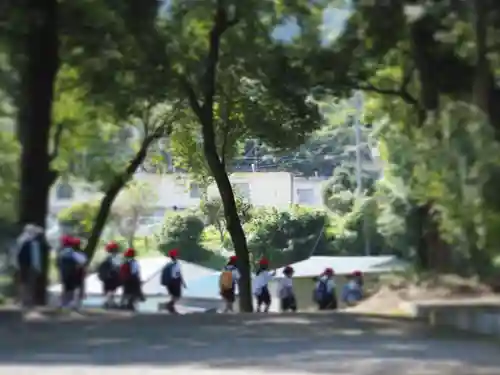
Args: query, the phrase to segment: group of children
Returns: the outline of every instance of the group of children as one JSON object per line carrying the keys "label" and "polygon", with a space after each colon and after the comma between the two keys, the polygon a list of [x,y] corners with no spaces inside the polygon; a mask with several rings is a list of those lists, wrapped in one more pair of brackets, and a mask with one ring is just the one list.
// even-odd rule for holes
{"label": "group of children", "polygon": [[[332,268],[326,268],[322,274],[314,278],[315,284],[313,292],[313,300],[317,305],[319,310],[333,310],[338,308],[338,301],[336,293],[335,275]],[[269,283],[276,275],[276,271],[269,271],[269,261],[265,258],[261,258],[258,263],[256,272],[253,282],[253,293],[256,300],[257,312],[268,312],[272,301],[269,289]],[[220,289],[220,293],[225,302],[225,312],[232,312],[235,299],[235,288],[240,278],[240,274],[237,267],[237,258],[232,255],[220,276],[219,285]],[[290,266],[286,266],[283,270],[283,277],[279,279],[278,288],[278,297],[280,301],[280,311],[285,312],[290,311],[295,312],[297,309],[297,301],[295,295],[293,284],[294,269]],[[349,306],[358,303],[363,297],[363,274],[359,271],[355,271],[350,275],[348,275],[348,281],[344,286],[342,290],[342,301]]]}
{"label": "group of children", "polygon": [[[102,284],[105,298],[104,307],[109,308],[120,308],[135,310],[137,302],[144,301],[140,268],[134,249],[128,248],[122,253],[119,245],[115,242],[109,242],[106,247],[107,256],[98,266],[97,275]],[[85,296],[85,282],[88,260],[81,248],[80,238],[64,235],[61,239],[61,247],[57,256],[57,263],[63,288],[61,296],[61,308],[79,308]],[[175,305],[182,295],[182,289],[186,287],[178,259],[179,253],[178,249],[173,249],[168,252],[169,261],[160,272],[161,284],[171,297],[165,308],[172,313],[177,313]],[[269,312],[272,300],[269,285],[270,281],[276,276],[276,271],[269,271],[269,261],[263,257],[259,262],[252,284],[258,312]],[[313,299],[320,310],[336,309],[338,305],[335,284],[335,275],[332,268],[326,268],[322,274],[315,278],[315,286],[313,292]],[[241,277],[236,256],[231,256],[220,274],[219,281],[220,294],[225,303],[224,312],[232,312],[235,300],[237,286]],[[290,266],[283,268],[283,276],[279,279],[277,295],[280,301],[280,311],[297,311],[297,304],[293,284],[294,269]],[[363,277],[361,272],[357,271],[350,275],[342,291],[342,301],[349,306],[356,303],[363,298]],[[119,304],[115,300],[116,292],[120,287],[124,288]]]}
{"label": "group of children", "polygon": [[[107,256],[99,265],[97,274],[103,286],[103,291],[105,298],[104,307],[121,307],[129,309],[134,309],[136,301],[145,299],[142,292],[139,264],[135,259],[135,249],[129,248],[121,254],[119,245],[113,241],[106,246]],[[57,263],[62,289],[60,307],[78,309],[85,297],[85,280],[87,272],[88,259],[81,247],[81,240],[73,236],[62,236],[61,245],[57,255]],[[119,287],[123,287],[123,295],[119,304],[115,302],[115,293]]]}

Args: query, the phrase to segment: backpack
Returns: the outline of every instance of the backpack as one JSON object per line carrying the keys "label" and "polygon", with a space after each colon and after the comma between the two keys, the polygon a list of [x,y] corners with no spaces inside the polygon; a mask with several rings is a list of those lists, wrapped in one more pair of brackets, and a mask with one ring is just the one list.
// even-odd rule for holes
{"label": "backpack", "polygon": [[72,253],[71,253],[63,255],[60,259],[60,262],[59,262],[62,279],[65,280],[71,279],[77,277],[78,266],[76,261],[74,258]]}
{"label": "backpack", "polygon": [[119,275],[120,279],[120,280],[125,281],[129,279],[131,275],[131,267],[129,262],[124,262],[120,267]]}
{"label": "backpack", "polygon": [[219,282],[220,290],[223,291],[229,290],[233,288],[233,275],[231,270],[224,270],[220,275]]}
{"label": "backpack", "polygon": [[32,265],[31,241],[24,241],[26,242],[22,243],[20,248],[17,254],[17,263],[20,269],[26,269],[31,267]]}
{"label": "backpack", "polygon": [[161,285],[166,287],[170,285],[172,282],[172,271],[174,263],[172,262],[171,262],[164,266],[164,267],[161,273]]}
{"label": "backpack", "polygon": [[111,258],[107,258],[102,262],[101,263],[98,268],[98,277],[100,281],[107,281],[112,279],[118,276],[116,270],[114,266]]}
{"label": "backpack", "polygon": [[313,299],[315,302],[319,302],[323,300],[326,294],[327,289],[327,285],[325,281],[321,280],[320,280],[314,290],[313,295]]}

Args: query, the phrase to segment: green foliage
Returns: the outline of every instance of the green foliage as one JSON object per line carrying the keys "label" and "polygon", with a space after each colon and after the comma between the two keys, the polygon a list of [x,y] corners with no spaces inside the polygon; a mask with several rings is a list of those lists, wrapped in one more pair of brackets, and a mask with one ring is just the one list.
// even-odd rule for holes
{"label": "green foliage", "polygon": [[[223,205],[221,199],[217,197],[212,197],[210,198],[206,197],[201,200],[199,209],[201,214],[204,219],[206,225],[213,226],[219,234],[221,244],[224,243],[226,228],[226,224]],[[239,216],[241,223],[244,224],[250,221],[252,217],[252,212],[253,208],[252,205],[239,195],[236,195],[236,203]]]}
{"label": "green foliage", "polygon": [[190,214],[177,214],[167,216],[165,222],[164,227],[159,239],[159,251],[164,254],[174,248],[179,249],[181,259],[192,262],[202,263],[208,261],[212,256],[211,252],[202,247],[203,231],[205,226],[202,220],[197,216]]}
{"label": "green foliage", "polygon": [[274,266],[285,265],[305,259],[312,254],[317,255],[329,254],[331,250],[331,245],[325,234],[325,229],[329,225],[327,213],[321,211],[317,211],[304,208],[295,205],[291,210],[280,210],[273,208],[255,210],[251,221],[246,227],[249,239],[248,244],[252,259],[256,261],[263,256],[268,257]]}
{"label": "green foliage", "polygon": [[88,237],[92,229],[94,222],[94,218],[99,208],[99,201],[76,203],[71,206],[60,211],[58,215],[58,219],[61,226],[66,227],[74,234],[83,237]]}

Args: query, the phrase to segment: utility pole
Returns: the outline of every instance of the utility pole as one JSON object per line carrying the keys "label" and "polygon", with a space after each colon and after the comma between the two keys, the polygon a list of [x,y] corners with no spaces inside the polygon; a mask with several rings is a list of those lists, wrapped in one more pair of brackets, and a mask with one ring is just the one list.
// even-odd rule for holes
{"label": "utility pole", "polygon": [[[361,148],[362,144],[361,133],[361,118],[363,110],[364,103],[364,99],[362,91],[356,91],[353,97],[353,103],[355,110],[354,121],[354,125],[356,148],[356,177],[357,185],[356,194],[358,199],[360,198],[363,192],[362,175],[362,159]],[[365,255],[368,256],[370,255],[370,245],[368,229],[367,225],[367,221],[363,217],[363,234],[365,251]]]}

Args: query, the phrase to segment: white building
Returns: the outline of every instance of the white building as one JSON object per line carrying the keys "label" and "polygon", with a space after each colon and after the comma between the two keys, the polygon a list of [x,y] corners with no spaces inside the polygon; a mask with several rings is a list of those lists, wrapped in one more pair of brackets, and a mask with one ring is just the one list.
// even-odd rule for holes
{"label": "white building", "polygon": [[[291,174],[286,172],[255,172],[251,173],[235,173],[230,176],[231,181],[238,192],[255,206],[263,206],[286,207],[292,204],[296,204],[314,207],[322,207],[322,191],[326,178],[316,177],[307,178],[301,177],[295,177]],[[202,192],[198,185],[190,181],[188,176],[177,174],[161,175],[140,172],[135,175],[135,179],[149,184],[156,192],[157,203],[153,205],[160,211],[175,208],[182,209],[199,206]],[[102,194],[90,185],[83,182],[69,182],[59,181],[52,189],[50,199],[50,212],[55,213],[74,204],[99,198]],[[208,193],[212,196],[218,196],[217,187],[214,185],[209,187]]]}

